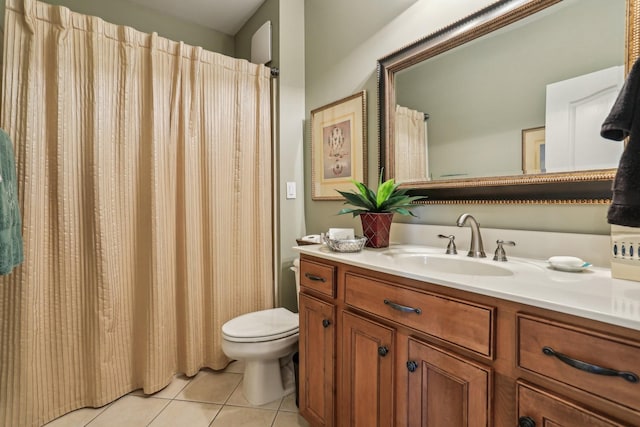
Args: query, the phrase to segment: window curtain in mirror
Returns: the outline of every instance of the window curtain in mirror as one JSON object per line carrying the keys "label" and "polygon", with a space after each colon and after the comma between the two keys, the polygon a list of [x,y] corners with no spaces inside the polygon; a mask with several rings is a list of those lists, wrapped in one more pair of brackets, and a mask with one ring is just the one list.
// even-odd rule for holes
{"label": "window curtain in mirror", "polygon": [[394,154],[395,162],[395,181],[400,183],[416,181],[422,181],[429,180],[428,164],[427,137],[427,123],[423,112],[397,105],[395,117],[395,132],[394,136],[396,141]]}
{"label": "window curtain in mirror", "polygon": [[228,362],[221,350],[221,325],[238,314],[273,307],[271,151],[270,122],[270,69],[112,24],[59,7],[28,0],[7,0],[1,122],[15,143],[20,207],[23,213],[24,264],[0,281],[0,426],[37,426],[78,407],[99,407],[135,389],[151,394],[169,383],[176,372],[194,375],[202,366],[221,370]]}

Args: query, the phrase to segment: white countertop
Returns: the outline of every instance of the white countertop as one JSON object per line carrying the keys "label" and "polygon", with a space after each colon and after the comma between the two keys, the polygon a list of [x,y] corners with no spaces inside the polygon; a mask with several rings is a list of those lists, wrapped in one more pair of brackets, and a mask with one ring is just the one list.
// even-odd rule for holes
{"label": "white countertop", "polygon": [[[294,247],[300,253],[411,279],[419,280],[452,288],[521,303],[634,329],[640,331],[640,282],[612,279],[609,268],[591,267],[578,273],[558,271],[550,268],[546,262],[532,259],[512,257],[506,262],[492,261],[492,255],[488,254],[486,259],[478,260],[466,257],[466,251],[459,251],[459,255],[444,255],[442,247],[407,245],[392,245],[388,248],[380,249],[366,248],[358,253],[334,253],[322,244]],[[474,275],[437,271],[415,259],[408,261],[412,252],[440,258],[489,264],[487,268],[501,267],[510,271],[509,276],[496,276]],[[408,257],[394,257],[393,252],[407,253]]]}

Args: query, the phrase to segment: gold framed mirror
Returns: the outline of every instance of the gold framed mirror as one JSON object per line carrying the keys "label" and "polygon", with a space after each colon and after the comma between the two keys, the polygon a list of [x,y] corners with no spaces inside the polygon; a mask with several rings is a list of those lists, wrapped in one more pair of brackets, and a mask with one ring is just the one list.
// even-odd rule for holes
{"label": "gold framed mirror", "polygon": [[380,167],[384,167],[385,178],[394,178],[415,195],[427,196],[426,203],[607,203],[611,196],[611,185],[624,144],[599,139],[599,128],[622,85],[627,70],[640,52],[640,0],[502,0],[378,60],[379,133]]}

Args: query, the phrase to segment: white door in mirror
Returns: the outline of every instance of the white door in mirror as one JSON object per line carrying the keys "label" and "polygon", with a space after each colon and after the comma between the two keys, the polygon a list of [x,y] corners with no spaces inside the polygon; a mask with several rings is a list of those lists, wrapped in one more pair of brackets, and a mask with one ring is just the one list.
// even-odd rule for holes
{"label": "white door in mirror", "polygon": [[546,172],[553,172],[616,168],[625,144],[613,144],[600,136],[600,127],[612,106],[624,82],[624,66],[620,65],[558,82],[548,85],[546,95],[545,146],[544,151]]}
{"label": "white door in mirror", "polygon": [[553,256],[547,260],[552,268],[563,271],[573,272],[577,272],[582,271],[591,266],[591,263],[585,261],[579,258],[571,256]]}

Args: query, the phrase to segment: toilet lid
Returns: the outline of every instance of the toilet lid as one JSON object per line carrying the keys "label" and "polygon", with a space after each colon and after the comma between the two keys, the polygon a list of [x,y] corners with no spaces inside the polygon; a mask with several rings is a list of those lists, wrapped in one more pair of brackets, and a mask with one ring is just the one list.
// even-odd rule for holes
{"label": "toilet lid", "polygon": [[230,341],[241,342],[250,342],[269,341],[289,336],[298,333],[299,325],[299,319],[298,315],[284,308],[271,309],[248,313],[237,317],[226,322],[222,327],[224,338]]}

